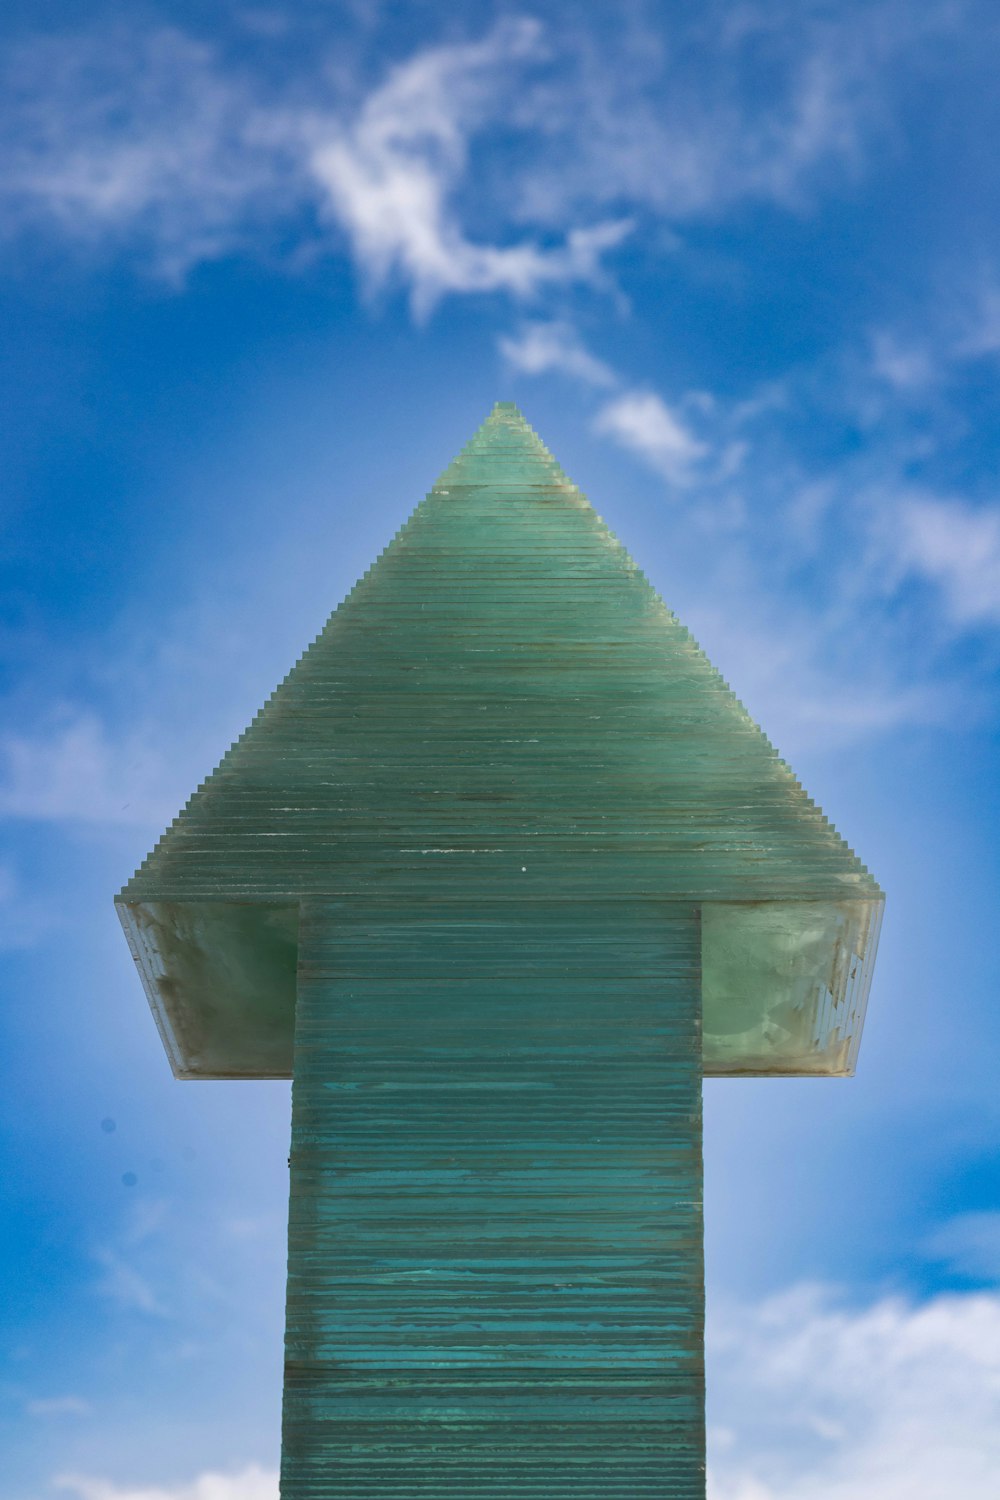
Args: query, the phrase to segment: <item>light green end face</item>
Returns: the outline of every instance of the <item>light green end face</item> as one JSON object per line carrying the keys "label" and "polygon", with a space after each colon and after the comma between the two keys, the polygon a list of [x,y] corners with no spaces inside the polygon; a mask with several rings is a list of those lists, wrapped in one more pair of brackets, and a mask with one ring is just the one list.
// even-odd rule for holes
{"label": "light green end face", "polygon": [[706,904],[702,909],[703,1063],[706,1076],[851,1076],[855,1071],[884,902],[871,901]]}
{"label": "light green end face", "polygon": [[[702,906],[703,1069],[706,1076],[850,1076],[855,1071],[883,903],[871,901],[723,903]],[[117,909],[174,1072],[180,1078],[291,1078],[297,973],[298,909],[293,905],[271,907],[255,903],[205,903],[202,907],[167,901],[140,905],[118,902]]]}

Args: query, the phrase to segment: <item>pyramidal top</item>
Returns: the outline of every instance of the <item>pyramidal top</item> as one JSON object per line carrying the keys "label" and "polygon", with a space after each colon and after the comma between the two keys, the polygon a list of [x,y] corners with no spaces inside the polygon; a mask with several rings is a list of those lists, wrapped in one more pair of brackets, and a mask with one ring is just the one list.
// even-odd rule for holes
{"label": "pyramidal top", "polygon": [[[876,883],[823,816],[717,673],[513,404],[499,402],[173,823],[117,900],[177,1072],[207,1076],[287,1072],[297,904],[312,897],[383,903],[550,900],[686,901],[702,909],[706,1037],[712,1002],[734,1041],[717,1046],[719,1071],[850,1071],[882,897]],[[781,1004],[838,1009],[835,1058],[819,1034],[809,1042],[814,1064],[804,1068],[799,1024],[795,1066],[762,1066]],[[785,975],[777,1002],[765,1011],[710,994],[742,985],[748,945]],[[261,997],[283,987],[285,1012]],[[800,1001],[806,968],[817,996]]]}

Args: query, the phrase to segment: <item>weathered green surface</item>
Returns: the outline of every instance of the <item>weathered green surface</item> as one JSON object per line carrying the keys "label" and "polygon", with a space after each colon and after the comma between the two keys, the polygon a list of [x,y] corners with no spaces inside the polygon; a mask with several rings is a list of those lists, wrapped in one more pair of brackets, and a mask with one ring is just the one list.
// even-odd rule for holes
{"label": "weathered green surface", "polygon": [[853,1068],[881,899],[879,888],[808,797],[706,659],[514,408],[500,406],[480,429],[172,826],[121,895],[119,908],[176,1070],[182,1076],[289,1076],[294,1010],[294,908],[300,897],[339,895],[406,901],[431,889],[444,898],[675,899],[711,904],[705,954],[705,1072],[848,1072]]}
{"label": "weathered green surface", "polygon": [[704,1492],[700,1073],[846,1073],[854,1067],[882,895],[682,628],[513,407],[498,406],[122,891],[118,907],[175,1070],[184,1077],[294,1076],[282,1500],[642,1500],[697,1500]]}
{"label": "weathered green surface", "polygon": [[699,942],[697,911],[689,904],[542,901],[478,902],[308,902],[302,908],[294,1080],[282,1492],[284,1500],[431,1500],[606,1500],[698,1500],[704,1493]]}

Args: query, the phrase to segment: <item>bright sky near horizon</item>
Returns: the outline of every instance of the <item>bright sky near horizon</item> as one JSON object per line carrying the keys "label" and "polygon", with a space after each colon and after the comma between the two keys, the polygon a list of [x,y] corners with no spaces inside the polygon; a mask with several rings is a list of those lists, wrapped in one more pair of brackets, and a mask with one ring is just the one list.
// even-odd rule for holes
{"label": "bright sky near horizon", "polygon": [[0,1092],[0,1463],[3,1500],[276,1500],[289,1105],[287,1085],[174,1083],[111,906],[113,893],[497,399],[515,399],[888,892],[887,919],[855,1081],[714,1081],[705,1088],[711,1500],[996,1500],[1000,1470],[1000,1197],[997,1003],[1000,344],[1000,13],[985,0],[731,0],[455,5],[369,0],[228,3],[7,0],[0,65],[0,288],[3,472],[0,770],[0,1025],[5,1084]]}

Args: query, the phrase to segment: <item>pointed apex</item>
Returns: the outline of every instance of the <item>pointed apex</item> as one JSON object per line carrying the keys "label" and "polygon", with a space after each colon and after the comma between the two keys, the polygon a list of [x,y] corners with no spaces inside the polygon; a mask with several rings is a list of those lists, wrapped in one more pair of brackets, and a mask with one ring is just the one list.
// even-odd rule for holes
{"label": "pointed apex", "polygon": [[496,431],[499,426],[509,432],[522,432],[531,435],[536,441],[541,442],[520,409],[513,401],[497,401],[493,406],[480,430],[485,431]]}
{"label": "pointed apex", "polygon": [[521,494],[579,493],[514,402],[496,402],[486,418],[434,485],[432,493],[453,495],[470,485],[480,491],[487,485],[498,495],[508,496],[513,490]]}

